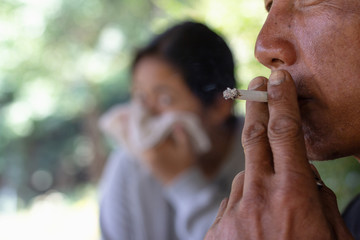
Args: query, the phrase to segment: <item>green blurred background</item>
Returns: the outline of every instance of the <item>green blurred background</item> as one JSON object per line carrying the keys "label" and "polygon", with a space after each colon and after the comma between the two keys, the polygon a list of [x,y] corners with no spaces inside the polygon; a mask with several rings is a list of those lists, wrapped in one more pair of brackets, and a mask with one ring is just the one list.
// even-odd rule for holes
{"label": "green blurred background", "polygon": [[[170,1],[166,0],[0,0],[0,215],[1,239],[22,239],[32,236],[40,239],[98,239],[97,184],[111,147],[97,127],[99,116],[112,105],[127,100],[129,96],[129,64],[133,52],[150,38],[178,21],[192,19],[206,23],[225,38],[233,51],[237,66],[236,71],[239,87],[246,87],[249,80],[258,75],[268,76],[270,71],[259,65],[253,55],[256,36],[265,20],[266,14],[261,0],[199,0],[195,1],[185,0]],[[360,191],[360,166],[352,157],[329,162],[315,163],[327,184],[336,192],[340,208],[343,209],[350,199]],[[237,107],[238,113],[244,113],[243,103],[239,103]]]}

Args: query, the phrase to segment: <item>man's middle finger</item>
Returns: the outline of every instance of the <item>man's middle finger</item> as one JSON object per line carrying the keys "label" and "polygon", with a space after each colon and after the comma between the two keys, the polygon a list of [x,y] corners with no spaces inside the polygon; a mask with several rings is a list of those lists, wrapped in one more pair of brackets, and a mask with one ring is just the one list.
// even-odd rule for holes
{"label": "man's middle finger", "polygon": [[[253,189],[253,184],[258,186],[265,176],[273,173],[272,153],[267,135],[267,128],[269,117],[268,107],[266,103],[247,101],[246,106],[246,113],[244,129],[243,128],[242,142],[245,154],[245,177],[244,194],[248,188]],[[249,85],[249,90],[267,91],[267,79],[263,77],[258,77],[251,81]]]}
{"label": "man's middle finger", "polygon": [[305,144],[301,126],[301,119],[297,99],[297,95],[295,85],[289,73],[283,70],[273,71],[270,77],[268,90],[269,100],[269,113],[270,113],[268,134],[274,159],[274,169],[276,173],[290,173],[294,172],[312,175],[312,172],[306,156]]}

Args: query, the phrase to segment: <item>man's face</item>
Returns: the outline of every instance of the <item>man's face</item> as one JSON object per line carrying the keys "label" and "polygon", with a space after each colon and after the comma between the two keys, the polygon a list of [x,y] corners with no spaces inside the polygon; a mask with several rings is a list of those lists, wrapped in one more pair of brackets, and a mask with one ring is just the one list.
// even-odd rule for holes
{"label": "man's face", "polygon": [[265,0],[265,4],[268,8],[269,12],[267,19],[257,39],[255,54],[260,62],[271,69],[283,69],[288,71],[292,76],[296,84],[304,134],[309,159],[314,160],[330,159],[350,155],[360,156],[360,0]]}

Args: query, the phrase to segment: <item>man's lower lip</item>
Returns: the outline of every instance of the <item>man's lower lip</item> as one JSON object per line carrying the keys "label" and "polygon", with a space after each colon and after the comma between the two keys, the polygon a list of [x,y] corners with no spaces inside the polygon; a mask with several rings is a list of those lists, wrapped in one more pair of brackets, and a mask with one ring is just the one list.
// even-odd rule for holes
{"label": "man's lower lip", "polygon": [[302,99],[298,99],[298,103],[300,107],[307,104],[311,101],[311,99],[307,99],[303,98]]}

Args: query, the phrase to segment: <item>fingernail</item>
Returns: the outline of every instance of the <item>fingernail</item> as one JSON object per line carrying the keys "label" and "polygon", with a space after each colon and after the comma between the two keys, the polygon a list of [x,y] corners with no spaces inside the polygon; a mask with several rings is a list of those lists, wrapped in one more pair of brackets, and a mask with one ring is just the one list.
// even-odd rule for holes
{"label": "fingernail", "polygon": [[247,89],[252,90],[256,89],[264,85],[264,78],[256,78],[254,79],[250,82],[249,87],[249,88]]}
{"label": "fingernail", "polygon": [[270,76],[269,79],[270,86],[271,85],[279,85],[285,80],[285,76],[284,72],[277,70],[278,71],[273,71]]}

